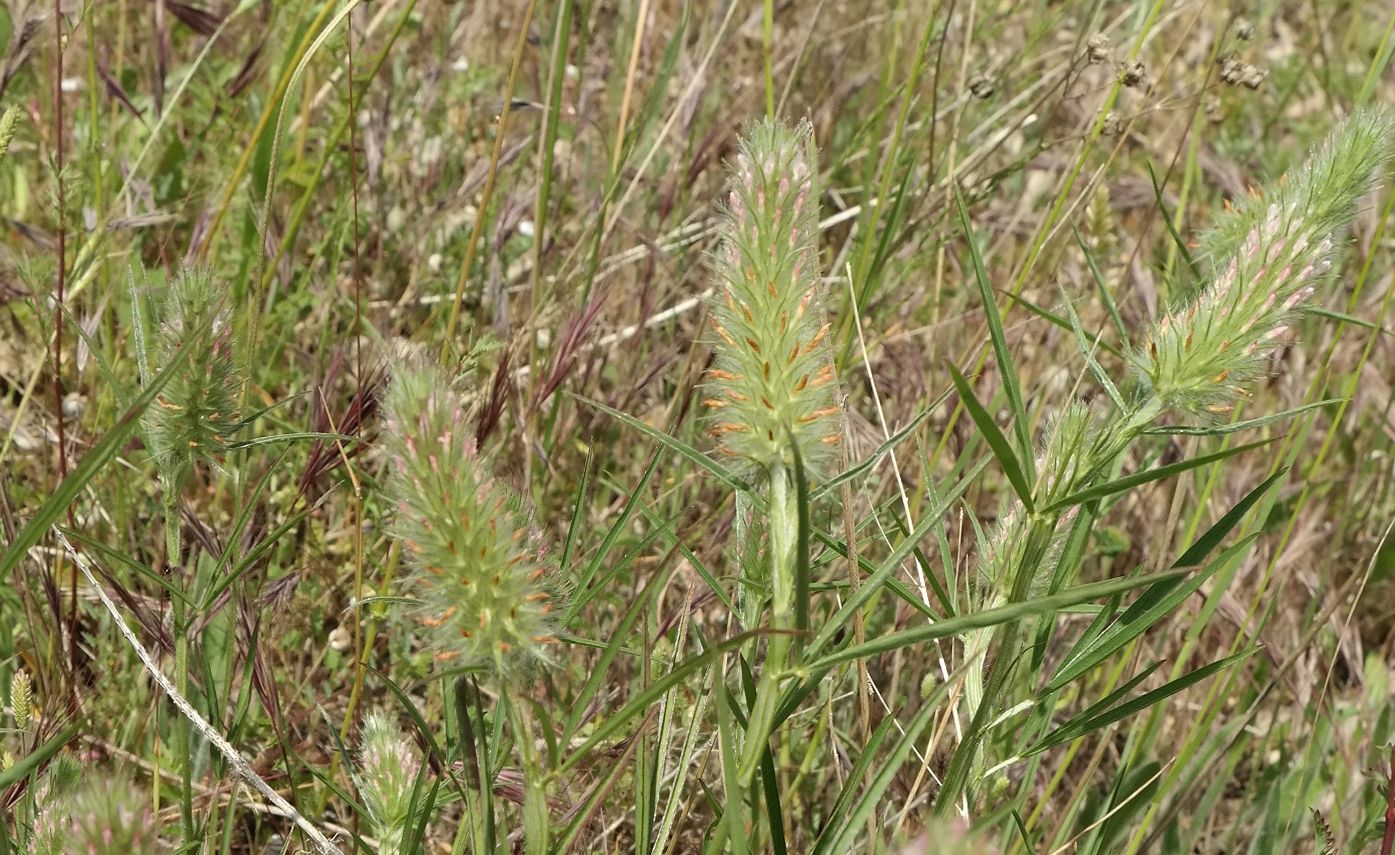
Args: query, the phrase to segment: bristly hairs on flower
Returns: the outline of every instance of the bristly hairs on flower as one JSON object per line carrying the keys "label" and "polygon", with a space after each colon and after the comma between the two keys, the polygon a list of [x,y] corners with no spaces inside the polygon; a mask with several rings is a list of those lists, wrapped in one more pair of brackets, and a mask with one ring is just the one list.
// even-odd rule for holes
{"label": "bristly hairs on flower", "polygon": [[443,372],[425,364],[400,364],[385,395],[386,428],[383,441],[391,466],[385,490],[396,511],[391,531],[404,545],[411,570],[405,588],[418,602],[417,621],[425,631],[437,658],[459,666],[505,676],[546,658],[545,646],[554,641],[549,565],[519,498],[493,475],[475,445],[460,398]]}
{"label": "bristly hairs on flower", "polygon": [[749,475],[793,465],[792,441],[805,467],[814,476],[826,475],[841,437],[840,411],[834,399],[834,369],[828,345],[829,324],[824,317],[819,269],[817,160],[808,121],[793,129],[777,121],[762,120],[748,130],[731,171],[727,216],[714,260],[717,286],[711,305],[712,327],[716,335],[716,367],[708,372],[706,405],[713,417],[712,433],[721,439],[721,451]]}
{"label": "bristly hairs on flower", "polygon": [[158,302],[155,365],[152,374],[163,370],[192,336],[202,340],[190,347],[182,367],[174,373],[143,417],[145,438],[170,491],[178,494],[197,465],[215,466],[221,461],[227,439],[241,427],[236,410],[242,381],[233,356],[233,333],[220,291],[212,274],[204,268],[187,268],[175,276]]}
{"label": "bristly hairs on flower", "polygon": [[158,824],[142,790],[125,777],[99,775],[86,777],[72,792],[45,797],[35,819],[32,843],[33,855],[152,855],[163,851],[158,838]]}
{"label": "bristly hairs on flower", "polygon": [[1218,221],[1205,241],[1214,266],[1213,280],[1195,298],[1161,318],[1133,360],[1145,391],[1155,396],[1165,409],[1179,409],[1207,417],[1228,414],[1237,398],[1247,395],[1247,384],[1262,373],[1267,355],[1281,342],[1294,311],[1304,304],[1328,275],[1338,253],[1340,230],[1350,221],[1357,200],[1375,185],[1379,168],[1387,161],[1395,125],[1388,114],[1362,110],[1344,122],[1298,172],[1272,183],[1267,192],[1240,203]]}
{"label": "bristly hairs on flower", "polygon": [[402,855],[405,831],[414,819],[414,797],[422,767],[420,753],[389,715],[381,712],[368,714],[363,723],[357,768],[354,777],[379,841],[379,855]]}
{"label": "bristly hairs on flower", "polygon": [[[1069,495],[1080,483],[1090,463],[1097,424],[1087,404],[1073,400],[1047,423],[1042,432],[1041,448],[1036,460],[1037,481],[1033,491],[1035,505],[1046,507]],[[999,606],[1006,602],[1004,595],[1014,572],[1023,559],[1029,517],[1015,498],[985,541],[979,562],[984,608]],[[1058,520],[1056,536],[1047,555],[1038,563],[1030,590],[1034,594],[1043,593],[1055,569],[1064,533],[1073,517],[1073,510]]]}

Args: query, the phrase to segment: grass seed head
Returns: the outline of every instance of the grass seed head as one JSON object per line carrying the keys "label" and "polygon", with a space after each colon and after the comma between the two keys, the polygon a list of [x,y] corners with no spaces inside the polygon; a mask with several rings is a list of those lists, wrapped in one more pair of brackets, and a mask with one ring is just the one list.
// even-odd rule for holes
{"label": "grass seed head", "polygon": [[1338,254],[1340,231],[1349,221],[1357,200],[1373,187],[1379,169],[1388,157],[1394,125],[1389,115],[1366,110],[1349,117],[1295,175],[1273,182],[1266,193],[1241,201],[1217,222],[1206,243],[1215,265],[1212,282],[1196,296],[1159,320],[1134,360],[1142,379],[1164,406],[1211,418],[1229,412],[1236,398],[1244,396],[1248,384],[1262,373],[1267,355],[1281,343],[1293,315],[1326,281]]}
{"label": "grass seed head", "polygon": [[705,403],[713,417],[712,433],[720,439],[722,452],[749,475],[792,464],[796,448],[805,467],[815,476],[826,475],[841,437],[842,423],[834,397],[834,379],[819,271],[817,159],[808,122],[794,129],[775,121],[759,121],[748,131],[730,174],[728,209],[714,263],[717,284],[711,307],[717,365],[708,375]]}
{"label": "grass seed head", "polygon": [[385,489],[396,510],[392,532],[404,545],[411,571],[406,582],[409,593],[419,601],[417,619],[437,657],[457,666],[507,674],[545,657],[545,646],[552,641],[551,594],[547,587],[548,566],[518,497],[490,473],[465,422],[462,402],[443,373],[427,366],[402,365],[387,390],[384,440],[391,467]]}
{"label": "grass seed head", "polygon": [[15,729],[22,733],[27,731],[32,718],[33,706],[31,679],[26,671],[19,670],[12,676],[9,691],[9,700]]}

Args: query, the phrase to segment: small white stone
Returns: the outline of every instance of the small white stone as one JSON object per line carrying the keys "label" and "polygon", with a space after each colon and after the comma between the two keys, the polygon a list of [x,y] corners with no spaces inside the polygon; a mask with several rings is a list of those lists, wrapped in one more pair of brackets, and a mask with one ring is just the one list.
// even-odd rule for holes
{"label": "small white stone", "polygon": [[71,392],[64,396],[62,403],[62,413],[66,418],[73,419],[80,417],[85,410],[86,404],[85,398],[79,393],[75,392]]}
{"label": "small white stone", "polygon": [[433,253],[428,259],[427,263],[430,270],[435,273],[440,271],[443,263],[443,256],[439,253]]}
{"label": "small white stone", "polygon": [[341,624],[330,632],[328,641],[331,648],[338,652],[344,652],[350,649],[352,645],[352,635],[349,630],[345,625]]}
{"label": "small white stone", "polygon": [[518,232],[522,235],[530,238],[534,236],[536,231],[534,221],[525,219],[519,222],[517,228]]}

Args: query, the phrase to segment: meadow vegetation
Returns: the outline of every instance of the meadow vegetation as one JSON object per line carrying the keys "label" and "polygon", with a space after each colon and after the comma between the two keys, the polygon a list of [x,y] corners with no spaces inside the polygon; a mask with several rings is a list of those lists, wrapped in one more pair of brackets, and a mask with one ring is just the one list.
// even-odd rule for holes
{"label": "meadow vegetation", "polygon": [[833,2],[290,0],[5,0],[0,28],[0,853],[281,853],[1359,853],[1395,851],[1395,438],[1391,299],[1395,292],[1395,10],[1372,0],[1223,4],[1193,0]]}

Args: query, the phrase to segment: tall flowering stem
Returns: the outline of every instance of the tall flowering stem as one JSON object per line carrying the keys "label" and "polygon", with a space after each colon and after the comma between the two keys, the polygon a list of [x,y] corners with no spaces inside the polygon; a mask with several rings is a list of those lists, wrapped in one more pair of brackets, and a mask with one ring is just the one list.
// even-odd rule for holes
{"label": "tall flowering stem", "polygon": [[727,217],[714,261],[716,287],[711,309],[716,352],[715,367],[708,372],[705,401],[721,454],[766,492],[767,566],[746,562],[746,621],[753,624],[759,617],[759,595],[770,594],[772,628],[739,767],[741,780],[749,781],[768,746],[781,679],[788,659],[796,609],[795,586],[798,519],[794,482],[795,466],[802,466],[813,479],[829,474],[842,435],[840,412],[834,397],[835,374],[827,340],[830,328],[823,311],[818,258],[818,215],[817,160],[808,123],[795,128],[770,120],[755,123],[744,138],[730,177]]}
{"label": "tall flowering stem", "polygon": [[[163,492],[167,563],[176,568],[183,562],[179,500],[198,468],[215,468],[222,463],[227,441],[242,425],[236,411],[243,381],[233,358],[234,339],[222,291],[209,269],[188,268],[175,275],[157,301],[154,366],[148,364],[143,320],[132,277],[134,332],[142,382],[147,383],[174,361],[183,349],[188,354],[142,417],[142,436],[159,472]],[[184,778],[182,814],[186,836],[195,832],[192,802],[192,731],[185,717],[175,717],[175,739]],[[176,682],[181,695],[189,696],[188,597],[173,597]],[[190,577],[180,572],[175,577],[180,583]]]}
{"label": "tall flowering stem", "polygon": [[391,532],[404,545],[410,568],[405,590],[416,602],[414,618],[436,659],[483,675],[508,697],[509,716],[525,765],[525,827],[529,852],[546,851],[548,822],[543,780],[523,698],[517,689],[529,670],[547,662],[547,646],[555,641],[548,562],[519,497],[493,476],[476,447],[459,395],[451,388],[451,377],[427,365],[401,365],[385,396],[386,421],[383,442],[390,465],[385,491],[395,510]]}
{"label": "tall flowering stem", "polygon": [[[1358,112],[1343,123],[1298,171],[1224,213],[1205,240],[1214,267],[1212,282],[1152,325],[1141,348],[1130,357],[1136,381],[1134,394],[1124,409],[1094,424],[1083,408],[1073,407],[1050,429],[1040,463],[1035,505],[1049,508],[1062,498],[1097,482],[1145,430],[1170,411],[1213,420],[1228,414],[1264,371],[1268,355],[1283,341],[1295,314],[1329,277],[1338,253],[1342,229],[1348,224],[1359,198],[1373,187],[1395,136],[1395,123],[1386,113]],[[1072,511],[1028,514],[1014,506],[988,538],[980,562],[979,600],[986,608],[1021,601],[1056,572],[1058,545]],[[964,706],[971,723],[945,774],[936,810],[948,811],[985,758],[980,748],[991,714],[1019,699],[1008,697],[1010,667],[1018,652],[1019,625],[1009,624],[967,635]],[[983,668],[991,647],[994,661]]]}

